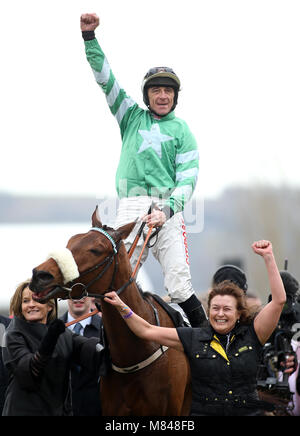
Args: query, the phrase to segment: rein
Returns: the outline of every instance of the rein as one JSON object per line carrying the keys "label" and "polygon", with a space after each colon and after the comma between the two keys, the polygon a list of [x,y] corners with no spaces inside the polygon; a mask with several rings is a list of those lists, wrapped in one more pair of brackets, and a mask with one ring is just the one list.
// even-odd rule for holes
{"label": "rein", "polygon": [[81,316],[76,319],[73,320],[69,322],[65,323],[65,327],[68,327],[81,321],[91,316],[93,316],[100,312],[101,311],[101,307],[96,303],[96,309],[89,313]]}
{"label": "rein", "polygon": [[142,256],[146,246],[148,242],[152,232],[153,226],[149,226],[149,229],[146,238],[145,238],[143,246],[140,254],[138,259],[131,277],[134,278],[137,272],[138,267],[140,263],[141,259]]}
{"label": "rein", "polygon": [[[139,240],[141,235],[142,235],[144,227],[145,227],[146,223],[147,222],[143,221],[136,235],[131,247],[130,248],[128,252],[129,259],[130,259],[134,251]],[[156,203],[152,202],[149,208],[147,213],[148,215],[151,214],[152,209],[154,208],[155,204]]]}

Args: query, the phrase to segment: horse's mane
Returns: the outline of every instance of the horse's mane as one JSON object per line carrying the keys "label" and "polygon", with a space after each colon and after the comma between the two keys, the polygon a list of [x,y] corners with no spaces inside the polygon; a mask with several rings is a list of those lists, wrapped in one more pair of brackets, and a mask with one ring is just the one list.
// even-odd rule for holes
{"label": "horse's mane", "polygon": [[143,299],[144,300],[148,302],[152,300],[153,302],[153,298],[156,299],[152,296],[156,295],[151,292],[147,291],[143,291],[143,290],[141,286],[137,281],[136,284],[136,285],[140,295]]}

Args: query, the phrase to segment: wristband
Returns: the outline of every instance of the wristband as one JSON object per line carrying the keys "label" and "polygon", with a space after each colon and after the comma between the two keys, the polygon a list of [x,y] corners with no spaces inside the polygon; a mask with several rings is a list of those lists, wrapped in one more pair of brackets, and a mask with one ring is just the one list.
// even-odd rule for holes
{"label": "wristband", "polygon": [[127,306],[123,306],[121,309],[122,312],[130,308]]}
{"label": "wristband", "polygon": [[130,308],[130,311],[127,315],[123,316],[123,319],[127,319],[131,317],[133,314],[133,312]]}

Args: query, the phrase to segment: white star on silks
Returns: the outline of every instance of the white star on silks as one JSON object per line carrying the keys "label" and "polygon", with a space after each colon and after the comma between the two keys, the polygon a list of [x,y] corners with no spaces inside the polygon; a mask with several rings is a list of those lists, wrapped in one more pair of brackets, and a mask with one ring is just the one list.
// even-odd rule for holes
{"label": "white star on silks", "polygon": [[161,143],[170,140],[174,139],[174,138],[167,135],[161,134],[159,126],[157,123],[153,124],[150,131],[144,130],[140,130],[138,131],[143,138],[144,139],[138,151],[139,154],[150,147],[154,148],[153,149],[158,155],[161,159],[162,152],[161,151]]}

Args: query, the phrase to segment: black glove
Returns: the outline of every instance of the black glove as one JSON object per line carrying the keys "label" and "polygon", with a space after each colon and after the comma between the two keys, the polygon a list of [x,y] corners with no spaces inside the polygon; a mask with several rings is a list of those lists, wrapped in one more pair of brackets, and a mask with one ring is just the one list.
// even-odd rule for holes
{"label": "black glove", "polygon": [[31,372],[36,381],[40,381],[43,375],[45,367],[50,359],[53,352],[59,336],[65,331],[65,325],[63,321],[59,319],[56,319],[50,323],[46,334],[44,337],[38,350],[32,357],[30,362],[30,366]]}
{"label": "black glove", "polygon": [[46,334],[43,339],[39,348],[39,353],[44,356],[51,356],[53,352],[59,336],[65,331],[65,323],[60,319],[56,319],[50,323]]}
{"label": "black glove", "polygon": [[95,39],[95,32],[93,31],[82,31],[82,36],[85,41],[91,40]]}

